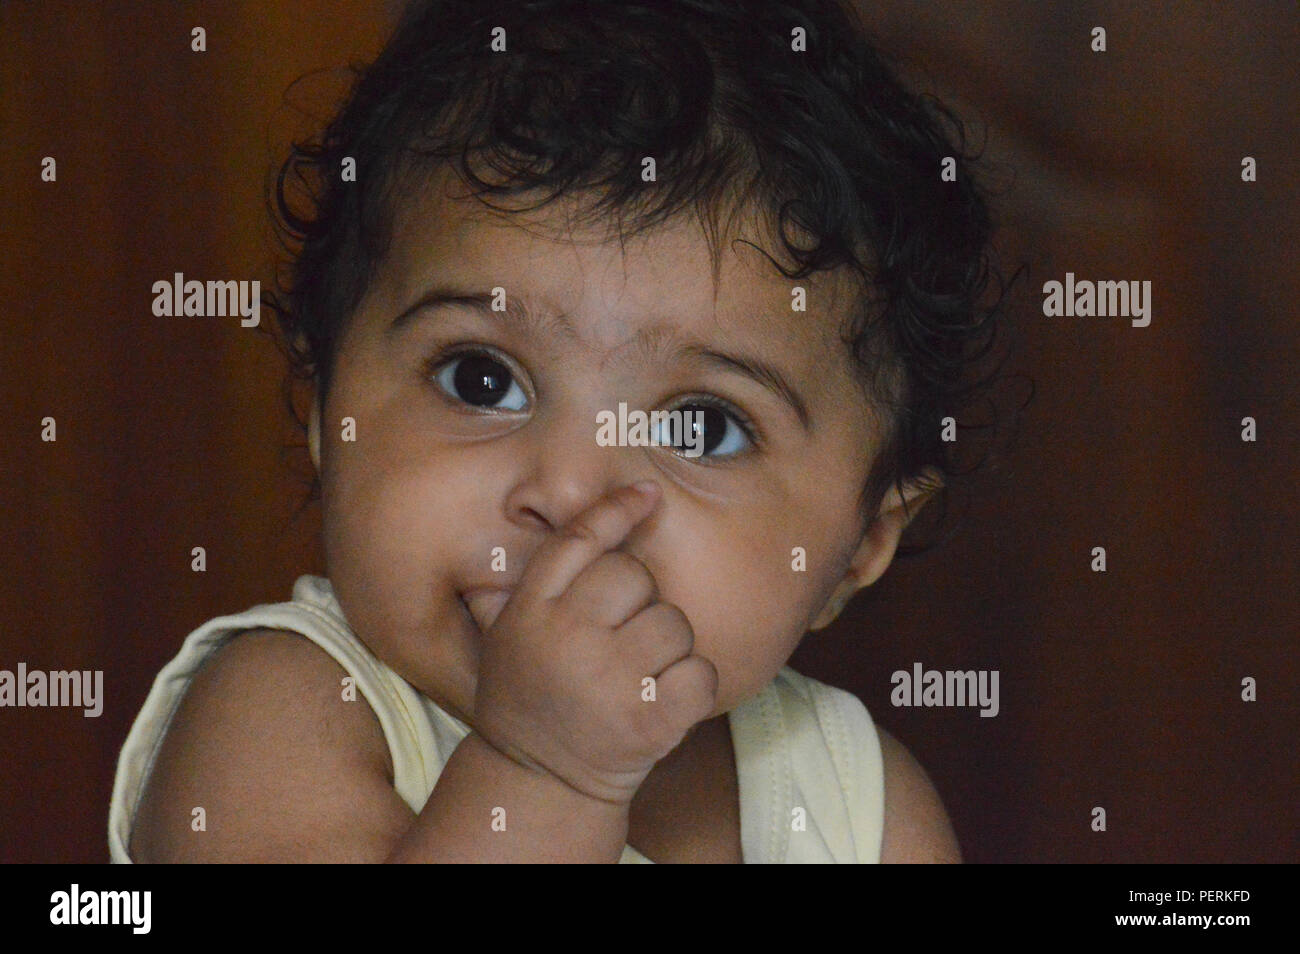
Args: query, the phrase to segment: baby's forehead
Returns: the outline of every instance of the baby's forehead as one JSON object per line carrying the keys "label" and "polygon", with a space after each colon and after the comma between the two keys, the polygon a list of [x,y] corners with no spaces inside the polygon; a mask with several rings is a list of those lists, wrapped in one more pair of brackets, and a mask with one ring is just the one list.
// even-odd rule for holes
{"label": "baby's forehead", "polygon": [[844,273],[820,273],[794,280],[783,275],[769,256],[771,245],[760,216],[733,215],[711,246],[707,224],[688,212],[644,230],[619,235],[614,217],[591,212],[591,198],[566,196],[531,211],[497,211],[441,178],[400,207],[382,272],[389,280],[394,302],[414,302],[430,288],[453,286],[518,304],[535,317],[554,319],[553,330],[578,334],[599,351],[634,341],[645,351],[678,335],[780,349],[787,361],[825,362],[843,352],[842,327],[854,300],[854,282]]}

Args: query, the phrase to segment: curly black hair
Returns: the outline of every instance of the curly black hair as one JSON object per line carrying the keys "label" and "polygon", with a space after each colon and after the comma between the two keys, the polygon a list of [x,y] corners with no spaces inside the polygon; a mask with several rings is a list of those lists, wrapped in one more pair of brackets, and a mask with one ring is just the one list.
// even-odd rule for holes
{"label": "curly black hair", "polygon": [[[716,276],[721,257],[719,215],[756,212],[790,264],[762,252],[785,277],[796,279],[845,266],[858,276],[861,293],[840,331],[884,432],[861,497],[864,528],[891,486],[908,482],[939,492],[944,514],[953,480],[969,476],[956,457],[959,442],[942,440],[943,424],[985,393],[997,372],[967,380],[991,347],[1006,288],[991,307],[980,307],[990,274],[988,193],[977,179],[961,121],[937,100],[907,91],[849,3],[836,0],[411,0],[385,48],[370,67],[353,66],[353,87],[338,113],[319,135],[295,144],[275,177],[272,210],[284,246],[294,253],[287,281],[264,297],[276,317],[290,366],[289,405],[295,378],[313,383],[322,403],[329,390],[336,344],[390,243],[396,199],[419,178],[452,167],[483,203],[538,190],[545,197],[530,210],[573,192],[585,195],[591,221],[614,222],[621,241],[691,208],[705,224]],[[656,157],[658,182],[641,181],[643,156]],[[355,161],[357,181],[342,181],[343,158]],[[291,190],[296,188],[308,207],[295,211]],[[946,156],[956,176],[940,176]],[[320,496],[316,477],[308,499]]]}

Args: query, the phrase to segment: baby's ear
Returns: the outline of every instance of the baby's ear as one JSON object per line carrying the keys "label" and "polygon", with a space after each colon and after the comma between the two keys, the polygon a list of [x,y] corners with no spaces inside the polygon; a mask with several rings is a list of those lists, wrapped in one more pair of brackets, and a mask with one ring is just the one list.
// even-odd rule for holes
{"label": "baby's ear", "polygon": [[858,590],[874,584],[891,564],[903,531],[933,493],[942,487],[941,475],[931,467],[916,481],[905,483],[902,495],[895,486],[891,486],[883,499],[878,513],[867,529],[845,575],[809,628],[817,630],[829,625]]}
{"label": "baby's ear", "polygon": [[857,577],[858,588],[872,585],[885,571],[892,561],[902,534],[931,496],[943,486],[942,475],[933,468],[926,468],[920,476],[903,484],[903,493],[899,493],[897,486],[891,486],[885,495],[875,519],[867,529],[858,551],[854,556],[850,572]]}

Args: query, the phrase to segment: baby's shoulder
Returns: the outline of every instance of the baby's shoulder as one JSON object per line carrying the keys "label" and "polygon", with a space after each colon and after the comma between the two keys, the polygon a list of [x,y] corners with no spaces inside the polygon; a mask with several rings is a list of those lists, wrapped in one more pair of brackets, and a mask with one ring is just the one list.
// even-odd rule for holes
{"label": "baby's shoulder", "polygon": [[144,861],[289,860],[295,856],[325,861],[323,854],[356,857],[357,844],[337,843],[338,852],[329,849],[329,838],[355,819],[356,797],[370,797],[391,806],[385,816],[396,825],[405,807],[391,789],[392,766],[382,729],[369,706],[345,702],[345,670],[324,651],[298,632],[255,628],[232,637],[209,656],[194,675],[169,724],[141,800],[131,840],[131,857]]}
{"label": "baby's shoulder", "polygon": [[961,853],[951,822],[939,796],[926,772],[905,746],[883,728],[877,725],[884,773],[884,822],[881,852],[881,863],[961,863]]}

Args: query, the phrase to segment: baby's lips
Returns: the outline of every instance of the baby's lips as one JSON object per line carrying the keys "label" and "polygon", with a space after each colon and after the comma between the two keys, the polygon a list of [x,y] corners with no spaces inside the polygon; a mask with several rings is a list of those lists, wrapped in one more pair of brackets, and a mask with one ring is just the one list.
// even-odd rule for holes
{"label": "baby's lips", "polygon": [[512,591],[504,589],[479,589],[466,592],[463,597],[471,615],[482,631],[489,630],[510,598]]}

